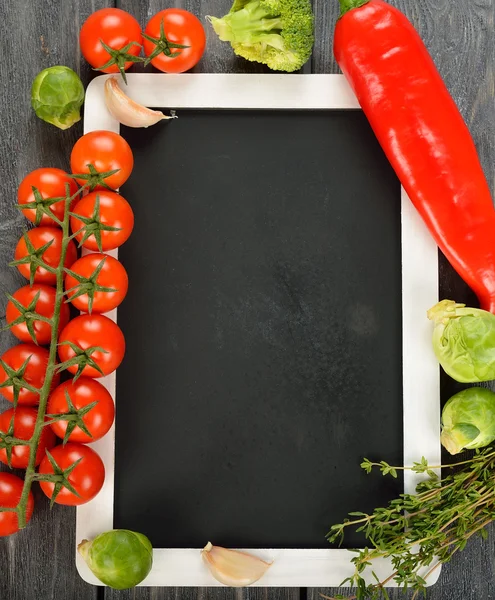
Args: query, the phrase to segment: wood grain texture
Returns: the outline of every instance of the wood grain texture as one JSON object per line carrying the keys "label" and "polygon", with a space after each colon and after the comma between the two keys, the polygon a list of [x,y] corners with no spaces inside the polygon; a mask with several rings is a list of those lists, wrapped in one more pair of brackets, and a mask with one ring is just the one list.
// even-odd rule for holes
{"label": "wood grain texture", "polygon": [[336,22],[340,13],[340,9],[338,0],[313,0],[313,8],[315,16],[315,39],[316,41],[311,61],[311,73],[339,73],[340,71],[333,54],[333,33]]}
{"label": "wood grain texture", "polygon": [[[80,72],[85,84],[90,76],[90,70],[81,58],[77,44],[77,31],[88,13],[114,2],[102,0],[17,0],[13,2],[0,2],[0,47],[2,54],[0,65],[0,107],[3,118],[1,126],[0,164],[2,171],[0,182],[0,316],[4,314],[5,304],[3,292],[15,290],[23,281],[16,271],[6,267],[25,222],[13,206],[18,183],[27,172],[40,166],[67,167],[70,148],[82,131],[80,124],[64,133],[38,120],[29,106],[31,80],[43,68],[56,64],[65,64]],[[74,566],[74,510],[57,506],[50,512],[46,501],[36,489],[37,509],[29,528],[12,538],[0,539],[0,597],[12,600],[96,600],[104,597],[108,600],[167,600],[188,598],[200,600],[295,600],[306,597],[306,590],[284,589],[196,589],[142,588],[121,592],[88,586],[79,579]],[[421,33],[472,132],[491,186],[495,189],[495,126],[493,98],[495,94],[495,0],[392,0],[392,4],[404,11]],[[429,591],[430,600],[489,600],[495,597],[493,556],[495,552],[493,530],[489,542],[473,541],[465,552],[443,569],[440,583]],[[338,14],[337,0],[314,0],[317,42],[308,72],[319,73],[338,72],[332,49],[333,28]],[[117,0],[117,5],[133,13],[143,25],[157,11],[170,6],[178,6],[194,12],[204,21],[207,14],[222,15],[230,8],[231,0],[176,0]],[[208,42],[207,51],[196,72],[266,72],[264,67],[235,57],[229,45],[219,41],[207,24]],[[469,297],[466,288],[446,263],[442,261],[441,272],[442,295],[462,299]],[[309,600],[319,600],[320,593],[335,594],[337,590],[307,590]],[[0,353],[13,344],[9,334],[1,334]],[[391,598],[398,600],[407,598],[401,591],[391,591]],[[450,384],[444,381],[443,394],[448,394]],[[0,399],[0,411],[6,405]]]}
{"label": "wood grain texture", "polygon": [[[2,58],[0,65],[0,103],[1,123],[0,166],[2,174],[0,181],[0,317],[5,314],[5,292],[13,292],[26,281],[15,270],[7,267],[26,222],[14,206],[18,183],[29,171],[44,166],[68,168],[71,146],[82,133],[81,123],[64,132],[39,120],[30,107],[30,90],[33,79],[41,69],[58,64],[67,65],[80,73],[85,84],[89,80],[90,70],[81,58],[78,45],[78,31],[83,20],[89,13],[106,4],[104,0],[43,0],[38,2],[20,1],[0,3],[0,47]],[[12,600],[53,600],[63,598],[69,600],[96,600],[97,589],[84,583],[79,577],[74,567],[75,539],[75,512],[73,508],[56,507],[50,511],[47,499],[35,485],[36,511],[27,529],[9,538],[0,538],[0,598]],[[0,337],[0,354],[14,343],[10,334],[2,333]],[[0,411],[11,405],[0,398]]]}
{"label": "wood grain texture", "polygon": [[280,588],[276,589],[248,588],[239,589],[233,588],[136,588],[122,592],[106,589],[105,592],[105,600],[223,600],[300,600],[300,590],[295,588]]}

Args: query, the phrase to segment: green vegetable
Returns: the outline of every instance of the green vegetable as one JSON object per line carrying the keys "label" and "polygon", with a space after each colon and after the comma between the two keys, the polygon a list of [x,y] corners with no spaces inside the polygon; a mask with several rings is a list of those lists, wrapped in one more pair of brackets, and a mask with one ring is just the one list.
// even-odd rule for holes
{"label": "green vegetable", "polygon": [[428,311],[428,318],[436,323],[433,336],[433,347],[440,364],[449,376],[461,383],[477,383],[495,379],[495,315],[479,309],[467,308],[462,304],[458,304],[449,300],[444,300]]}
{"label": "green vegetable", "polygon": [[[384,461],[377,463],[365,459],[361,465],[369,474],[376,468],[395,477],[400,469],[417,474],[423,474],[414,494],[403,494],[391,500],[386,506],[377,508],[371,513],[353,512],[342,523],[332,526],[327,538],[333,543],[342,541],[347,530],[361,531],[367,541],[351,560],[354,565],[354,572],[345,582],[356,588],[349,596],[349,600],[384,600],[389,598],[384,587],[392,581],[405,592],[393,597],[414,600],[430,598],[425,591],[439,565],[449,562],[457,552],[463,551],[472,538],[480,536],[485,540],[490,532],[487,528],[495,520],[495,452],[491,449],[475,450],[475,455],[466,460],[441,466],[442,478],[435,472],[440,466],[431,464],[424,458],[410,466],[392,466]],[[390,568],[388,574],[379,578],[373,563],[378,559],[384,567],[386,558]]]}
{"label": "green vegetable", "polygon": [[442,431],[441,440],[444,447],[453,455],[460,453],[465,449],[474,449],[486,447],[495,440],[495,394],[486,388],[474,387],[454,395],[446,404],[442,413]]}
{"label": "green vegetable", "polygon": [[98,535],[92,542],[85,540],[78,545],[78,550],[95,576],[106,585],[115,589],[126,589],[134,587],[144,580],[151,570],[152,566],[152,546],[147,537],[142,534],[126,530],[113,530]]}
{"label": "green vegetable", "polygon": [[235,0],[229,14],[222,18],[209,17],[210,22],[221,40],[230,42],[236,54],[248,60],[262,63],[274,70],[292,72],[301,68],[310,58],[314,42],[314,18],[309,0]]}
{"label": "green vegetable", "polygon": [[39,118],[64,130],[81,120],[80,109],[84,101],[85,92],[83,84],[77,74],[70,68],[63,66],[54,66],[41,71],[34,79],[31,92],[31,105]]}

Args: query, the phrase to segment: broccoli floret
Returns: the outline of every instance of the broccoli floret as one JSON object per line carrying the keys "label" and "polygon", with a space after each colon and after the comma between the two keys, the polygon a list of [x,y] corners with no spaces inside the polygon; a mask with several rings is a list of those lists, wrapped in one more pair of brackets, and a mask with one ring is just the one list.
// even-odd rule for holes
{"label": "broccoli floret", "polygon": [[235,0],[229,14],[222,18],[209,17],[210,22],[221,40],[230,42],[236,54],[248,60],[262,63],[274,70],[292,72],[301,68],[310,58],[314,42],[314,20],[310,0]]}

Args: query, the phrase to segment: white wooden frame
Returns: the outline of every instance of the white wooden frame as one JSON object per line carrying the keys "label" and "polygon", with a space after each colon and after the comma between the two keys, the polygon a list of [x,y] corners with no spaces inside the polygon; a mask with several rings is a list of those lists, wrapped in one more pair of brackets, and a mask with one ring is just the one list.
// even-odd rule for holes
{"label": "white wooden frame", "polygon": [[[424,456],[433,464],[440,464],[439,430],[440,426],[439,369],[431,348],[431,331],[425,311],[438,301],[438,251],[423,223],[402,190],[403,337],[404,464],[410,464]],[[126,93],[136,101],[149,107],[235,109],[360,109],[358,102],[342,75],[275,75],[193,74],[172,75],[158,74],[129,74]],[[260,549],[250,551],[262,557],[275,560],[273,566],[256,586],[263,587],[335,587],[354,571],[349,560],[355,555],[345,550]],[[141,585],[146,586],[220,586],[210,574],[200,558],[200,549],[154,549],[154,561],[151,573]],[[113,427],[104,438],[92,445],[105,462],[106,479],[103,489],[93,501],[78,508],[76,534],[77,542],[113,528],[114,474],[114,446],[115,432]],[[107,76],[99,76],[88,86],[85,108],[85,132],[102,129],[119,132],[120,126],[107,111],[104,101],[104,84]],[[102,585],[91,573],[80,556],[76,555],[77,568],[82,578],[95,585]],[[380,560],[373,567],[379,578],[385,578],[391,573],[389,561]],[[414,492],[419,477],[407,471],[404,482],[406,492]],[[115,397],[115,374],[101,380]],[[439,568],[428,581],[431,586],[439,578]],[[117,315],[114,310],[109,316],[116,319]]]}

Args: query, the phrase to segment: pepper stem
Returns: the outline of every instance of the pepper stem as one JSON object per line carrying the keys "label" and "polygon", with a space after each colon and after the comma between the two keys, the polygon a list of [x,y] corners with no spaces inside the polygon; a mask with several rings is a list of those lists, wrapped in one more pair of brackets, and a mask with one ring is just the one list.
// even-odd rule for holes
{"label": "pepper stem", "polygon": [[353,9],[358,8],[368,3],[370,1],[368,0],[339,0],[341,8],[341,16],[342,16],[348,12]]}

